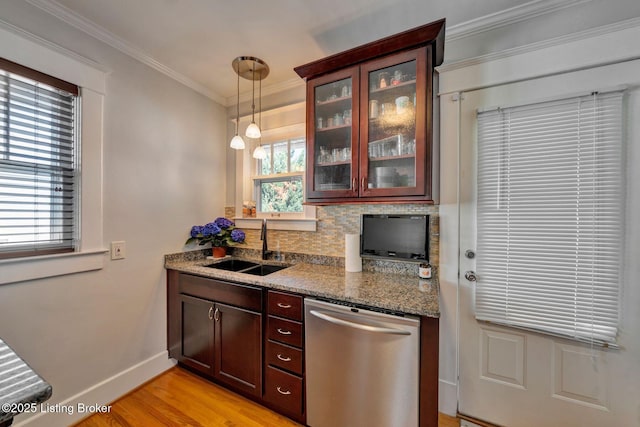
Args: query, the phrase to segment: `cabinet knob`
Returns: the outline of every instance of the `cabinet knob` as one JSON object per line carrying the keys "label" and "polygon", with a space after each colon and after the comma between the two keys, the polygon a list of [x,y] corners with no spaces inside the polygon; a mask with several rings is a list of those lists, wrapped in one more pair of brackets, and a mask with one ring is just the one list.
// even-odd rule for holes
{"label": "cabinet knob", "polygon": [[216,307],[214,315],[214,318],[216,322],[219,321],[220,317],[220,312],[218,308]]}
{"label": "cabinet knob", "polygon": [[366,180],[366,176],[363,176],[361,180],[361,191],[364,192],[366,188],[365,187]]}
{"label": "cabinet knob", "polygon": [[357,190],[357,178],[355,177],[353,177],[352,182],[352,191],[356,192]]}
{"label": "cabinet knob", "polygon": [[209,308],[208,315],[209,320],[212,320],[213,318],[213,306],[212,306]]}

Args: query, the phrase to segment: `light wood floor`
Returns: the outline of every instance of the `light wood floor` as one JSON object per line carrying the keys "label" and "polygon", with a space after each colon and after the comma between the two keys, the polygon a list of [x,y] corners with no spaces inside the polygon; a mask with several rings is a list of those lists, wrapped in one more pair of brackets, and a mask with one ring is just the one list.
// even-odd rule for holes
{"label": "light wood floor", "polygon": [[[209,382],[183,369],[175,367],[164,373],[113,403],[110,413],[94,415],[78,423],[74,427],[112,427],[195,426],[254,427],[299,427],[300,425],[247,399]],[[460,424],[455,418],[440,414],[439,427],[456,427]]]}

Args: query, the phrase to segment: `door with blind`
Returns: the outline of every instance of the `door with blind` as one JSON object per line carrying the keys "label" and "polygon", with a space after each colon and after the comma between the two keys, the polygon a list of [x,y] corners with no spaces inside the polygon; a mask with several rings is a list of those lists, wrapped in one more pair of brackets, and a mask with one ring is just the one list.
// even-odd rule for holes
{"label": "door with blind", "polygon": [[638,308],[621,297],[637,295],[625,279],[635,267],[624,261],[639,245],[624,226],[629,204],[638,204],[630,180],[638,180],[636,169],[627,167],[629,151],[624,139],[638,132],[637,126],[623,119],[638,109],[637,90],[592,92],[601,88],[604,76],[619,75],[622,84],[636,80],[628,65],[616,65],[618,74],[605,71],[608,67],[465,93],[460,105],[460,147],[459,412],[475,419],[507,427],[562,427],[640,426],[638,347],[640,343],[637,332]]}

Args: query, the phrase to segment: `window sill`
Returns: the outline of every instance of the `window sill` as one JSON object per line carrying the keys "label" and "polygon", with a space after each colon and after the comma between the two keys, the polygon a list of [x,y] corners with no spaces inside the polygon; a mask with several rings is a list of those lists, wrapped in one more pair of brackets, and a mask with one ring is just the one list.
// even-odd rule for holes
{"label": "window sill", "polygon": [[34,257],[17,258],[1,260],[0,265],[3,273],[0,279],[0,285],[57,276],[102,269],[104,266],[104,254],[108,252],[106,249],[92,251],[68,253],[56,255],[49,255]]}
{"label": "window sill", "polygon": [[[271,230],[307,231],[315,232],[317,227],[317,219],[299,218],[267,218],[268,222],[268,228]],[[260,229],[264,218],[243,218],[232,218],[238,228],[251,229]]]}

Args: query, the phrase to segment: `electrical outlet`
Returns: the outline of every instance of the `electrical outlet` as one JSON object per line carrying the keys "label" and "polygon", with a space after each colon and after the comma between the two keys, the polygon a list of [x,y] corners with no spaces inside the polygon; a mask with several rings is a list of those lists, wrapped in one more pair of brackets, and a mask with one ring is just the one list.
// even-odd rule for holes
{"label": "electrical outlet", "polygon": [[115,241],[111,242],[111,260],[115,260],[124,259],[126,255],[126,245],[125,241]]}

